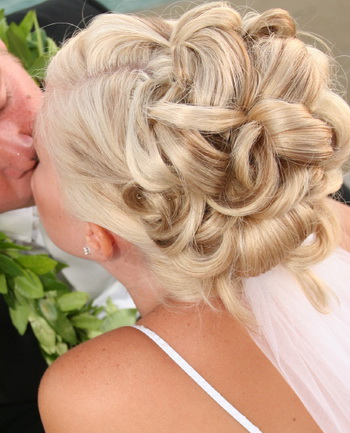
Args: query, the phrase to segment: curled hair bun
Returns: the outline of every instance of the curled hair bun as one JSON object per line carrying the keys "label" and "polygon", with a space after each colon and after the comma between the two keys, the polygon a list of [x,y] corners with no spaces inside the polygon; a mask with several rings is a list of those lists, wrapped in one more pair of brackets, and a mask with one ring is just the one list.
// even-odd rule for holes
{"label": "curled hair bun", "polygon": [[243,28],[247,36],[256,39],[265,37],[269,37],[273,35],[280,38],[296,37],[296,24],[294,20],[287,11],[280,9],[271,9],[259,15],[254,13],[247,14],[245,18]]}
{"label": "curled hair bun", "polygon": [[[311,302],[320,309],[326,306],[327,292],[307,268],[330,252],[334,246],[337,223],[326,205],[325,197],[339,188],[341,181],[341,166],[350,155],[350,110],[346,103],[331,90],[328,57],[313,47],[309,47],[297,38],[295,22],[285,10],[274,9],[259,15],[250,13],[242,17],[227,4],[218,2],[199,6],[185,13],[179,20],[169,21],[111,14],[96,18],[90,26],[68,42],[50,64],[46,90],[55,94],[55,110],[44,123],[50,133],[45,139],[58,160],[62,181],[73,178],[66,191],[73,210],[81,218],[94,221],[134,243],[145,253],[155,274],[167,289],[166,296],[184,300],[199,300],[219,296],[230,311],[238,317],[246,317],[241,292],[244,280],[281,264],[289,268],[299,280]],[[78,60],[74,69],[70,64],[76,56]],[[55,85],[61,80],[62,84],[55,93]],[[54,144],[56,136],[61,138],[59,145]]]}
{"label": "curled hair bun", "polygon": [[304,105],[296,103],[292,104],[281,100],[273,99],[267,99],[259,102],[249,111],[249,120],[254,121],[261,125],[263,133],[266,135],[265,142],[270,141],[272,148],[271,150],[277,158],[287,159],[290,163],[301,164],[307,164],[311,166],[316,166],[325,164],[333,154],[332,141],[332,130],[325,122],[312,116]]}
{"label": "curled hair bun", "polygon": [[[172,54],[174,80],[177,86],[184,89],[186,97],[186,102],[206,106],[215,106],[222,105],[221,97],[223,92],[227,93],[227,103],[232,96],[232,92],[239,97],[239,88],[244,85],[244,77],[249,70],[250,64],[241,35],[242,27],[242,18],[237,12],[224,3],[212,3],[189,11],[175,23],[169,42],[171,46]],[[208,64],[211,64],[213,76],[209,78],[207,74]],[[194,92],[193,85],[197,91]]]}

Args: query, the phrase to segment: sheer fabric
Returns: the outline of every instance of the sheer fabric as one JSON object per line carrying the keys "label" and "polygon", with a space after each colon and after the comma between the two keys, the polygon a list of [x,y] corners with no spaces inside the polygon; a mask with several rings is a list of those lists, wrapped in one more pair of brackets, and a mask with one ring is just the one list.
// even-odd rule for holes
{"label": "sheer fabric", "polygon": [[285,378],[323,431],[327,433],[344,433],[350,431],[350,291],[350,254],[339,248],[331,257],[311,268],[336,295],[329,314],[320,313],[309,303],[295,279],[281,265],[258,277],[247,279],[245,283],[245,297],[259,324],[259,329],[251,333],[252,338]]}

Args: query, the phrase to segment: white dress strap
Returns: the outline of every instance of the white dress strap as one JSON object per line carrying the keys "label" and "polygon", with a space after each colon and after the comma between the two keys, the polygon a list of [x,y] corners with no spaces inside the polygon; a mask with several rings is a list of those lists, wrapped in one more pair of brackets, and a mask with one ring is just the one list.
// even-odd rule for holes
{"label": "white dress strap", "polygon": [[144,326],[134,325],[132,327],[141,331],[156,343],[173,361],[197,383],[205,392],[250,433],[263,433],[255,426],[242,414],[234,407],[218,392],[195,370],[167,343],[157,334]]}

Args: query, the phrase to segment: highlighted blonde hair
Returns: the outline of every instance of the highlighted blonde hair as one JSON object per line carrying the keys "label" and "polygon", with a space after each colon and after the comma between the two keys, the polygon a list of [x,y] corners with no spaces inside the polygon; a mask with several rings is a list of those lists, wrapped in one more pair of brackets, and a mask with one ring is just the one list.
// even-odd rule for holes
{"label": "highlighted blonde hair", "polygon": [[77,217],[97,223],[137,245],[144,254],[156,276],[166,287],[166,297],[184,301],[209,300],[218,296],[233,314],[243,320],[247,318],[242,293],[244,279],[261,274],[279,264],[286,266],[297,278],[311,302],[321,311],[327,304],[327,290],[307,268],[333,251],[338,224],[324,199],[340,187],[342,180],[341,166],[349,156],[350,110],[346,103],[332,91],[328,56],[297,39],[295,22],[285,10],[275,9],[262,14],[241,15],[224,2],[200,5],[174,21],[125,15],[109,14],[97,17],[88,28],[67,42],[49,65],[45,101],[38,128],[53,155],[70,208]]}

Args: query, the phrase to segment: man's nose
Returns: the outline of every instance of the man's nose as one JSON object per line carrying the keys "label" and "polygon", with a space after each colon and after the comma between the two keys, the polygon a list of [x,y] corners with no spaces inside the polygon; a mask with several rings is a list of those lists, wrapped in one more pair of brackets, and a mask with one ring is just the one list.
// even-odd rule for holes
{"label": "man's nose", "polygon": [[7,177],[16,178],[20,178],[25,173],[35,167],[36,161],[35,157],[36,157],[35,151],[33,145],[33,139],[31,135],[19,133],[20,132],[14,133],[14,131],[8,130],[6,135],[0,133],[0,169]]}

